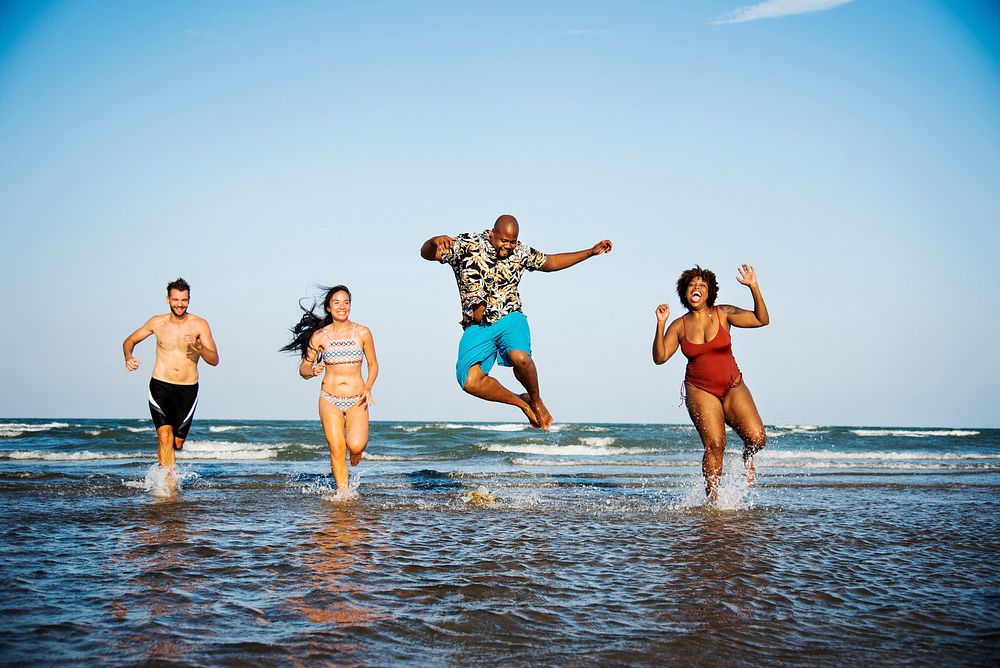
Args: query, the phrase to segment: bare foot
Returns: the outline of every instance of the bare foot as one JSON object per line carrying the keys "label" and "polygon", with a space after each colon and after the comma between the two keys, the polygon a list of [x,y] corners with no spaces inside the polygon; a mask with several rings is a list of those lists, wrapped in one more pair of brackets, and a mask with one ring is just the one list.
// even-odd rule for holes
{"label": "bare foot", "polygon": [[530,398],[527,393],[523,393],[518,396],[527,404],[521,408],[532,426],[536,428],[542,428],[539,420],[530,403]]}
{"label": "bare foot", "polygon": [[755,465],[752,456],[744,458],[747,484],[752,485],[755,483],[756,475]]}
{"label": "bare foot", "polygon": [[363,451],[356,453],[350,451],[350,462],[351,466],[356,466],[360,463],[362,459]]}
{"label": "bare foot", "polygon": [[548,430],[553,422],[553,418],[540,398],[536,401],[531,403],[532,408],[538,417],[541,429]]}

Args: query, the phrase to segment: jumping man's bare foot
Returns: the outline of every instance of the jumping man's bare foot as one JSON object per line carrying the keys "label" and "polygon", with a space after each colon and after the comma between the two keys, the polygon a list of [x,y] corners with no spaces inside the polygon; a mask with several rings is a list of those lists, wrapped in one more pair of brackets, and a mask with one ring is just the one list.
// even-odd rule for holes
{"label": "jumping man's bare foot", "polygon": [[543,403],[540,398],[534,402],[530,402],[532,408],[538,417],[539,425],[541,429],[548,430],[553,422],[553,417]]}
{"label": "jumping man's bare foot", "polygon": [[748,484],[753,485],[755,482],[756,474],[754,461],[752,456],[744,457],[744,462],[746,475],[746,479]]}
{"label": "jumping man's bare foot", "polygon": [[533,427],[538,428],[542,428],[539,420],[530,403],[530,398],[527,393],[523,393],[518,396],[525,402],[525,406],[521,407],[522,410]]}

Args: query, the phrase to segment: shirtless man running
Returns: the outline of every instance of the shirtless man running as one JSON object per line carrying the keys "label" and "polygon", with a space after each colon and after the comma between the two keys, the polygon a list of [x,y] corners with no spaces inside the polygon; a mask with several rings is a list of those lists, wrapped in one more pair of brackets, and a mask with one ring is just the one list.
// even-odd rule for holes
{"label": "shirtless man running", "polygon": [[124,340],[123,349],[126,370],[130,372],[137,370],[141,362],[132,355],[134,346],[153,334],[156,338],[156,358],[149,386],[149,408],[157,433],[159,466],[171,469],[175,463],[175,450],[181,449],[189,431],[197,403],[198,381],[198,361],[203,358],[209,365],[216,366],[219,362],[219,356],[208,322],[204,319],[188,312],[190,286],[184,279],[179,278],[167,285],[167,302],[170,308],[170,313],[153,316]]}

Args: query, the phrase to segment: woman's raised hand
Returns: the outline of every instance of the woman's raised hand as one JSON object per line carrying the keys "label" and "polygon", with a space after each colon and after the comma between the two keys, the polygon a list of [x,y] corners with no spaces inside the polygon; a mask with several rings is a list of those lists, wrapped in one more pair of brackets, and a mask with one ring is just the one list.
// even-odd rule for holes
{"label": "woman's raised hand", "polygon": [[757,285],[757,280],[755,270],[752,265],[743,264],[738,267],[739,275],[737,278],[738,282],[752,288]]}

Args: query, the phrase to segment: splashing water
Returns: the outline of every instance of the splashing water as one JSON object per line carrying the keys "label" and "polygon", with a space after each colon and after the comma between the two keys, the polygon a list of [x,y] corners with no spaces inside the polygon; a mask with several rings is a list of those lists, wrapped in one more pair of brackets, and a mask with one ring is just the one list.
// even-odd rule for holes
{"label": "splashing water", "polygon": [[199,477],[197,473],[182,470],[178,467],[163,467],[154,462],[149,468],[143,481],[125,481],[126,486],[135,489],[140,489],[147,492],[156,497],[170,497],[180,492],[182,481],[195,479]]}
{"label": "splashing water", "polygon": [[493,505],[496,501],[495,497],[486,486],[482,485],[475,490],[470,491],[462,497],[463,502],[473,506],[484,505]]}
{"label": "splashing water", "polygon": [[747,482],[744,472],[740,470],[724,474],[719,484],[715,501],[710,501],[705,493],[705,482],[702,476],[692,477],[691,484],[687,487],[685,495],[669,507],[673,509],[688,509],[700,507],[729,511],[738,510],[747,510],[753,508],[756,497],[756,492],[753,486]]}

